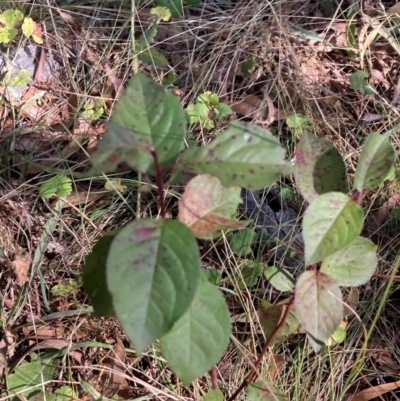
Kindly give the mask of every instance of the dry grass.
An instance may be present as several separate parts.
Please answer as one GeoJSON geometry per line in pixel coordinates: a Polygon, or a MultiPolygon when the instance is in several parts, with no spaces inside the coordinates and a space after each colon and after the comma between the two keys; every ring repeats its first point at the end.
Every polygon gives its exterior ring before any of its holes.
{"type": "MultiPolygon", "coordinates": [[[[164,68],[138,63],[133,51],[132,37],[137,36],[149,25],[148,10],[153,2],[138,2],[135,9],[130,2],[65,1],[65,8],[84,28],[85,35],[78,38],[57,12],[55,5],[46,0],[31,2],[2,2],[0,10],[10,7],[7,3],[32,11],[33,16],[46,24],[50,46],[65,64],[58,83],[60,90],[52,92],[50,114],[55,106],[71,106],[71,96],[76,95],[82,105],[90,99],[104,100],[104,113],[100,121],[88,121],[90,128],[96,131],[111,112],[115,97],[102,61],[107,60],[115,75],[125,83],[137,67],[161,82],[172,71],[178,76],[172,88],[186,105],[207,89],[217,93],[223,101],[231,105],[249,95],[271,100],[278,111],[305,115],[309,118],[312,130],[335,144],[347,162],[350,175],[354,172],[364,139],[373,131],[385,132],[399,124],[396,96],[400,57],[384,38],[364,48],[363,41],[372,29],[365,20],[357,19],[357,34],[354,46],[347,45],[346,20],[348,5],[333,6],[333,2],[281,1],[269,4],[253,1],[233,2],[231,7],[208,1],[187,10],[187,16],[160,25],[155,47],[169,58],[169,66],[164,68]],[[365,68],[376,91],[375,95],[366,95],[353,90],[349,80],[350,74],[365,68]],[[72,43],[80,41],[96,54],[96,60],[77,59],[71,52],[72,43]],[[256,62],[251,75],[246,77],[241,71],[241,64],[252,56],[256,62]],[[383,115],[379,121],[367,122],[373,114],[383,115]],[[351,46],[354,57],[347,51],[351,46]],[[133,23],[134,31],[127,29],[133,23]]],[[[55,172],[55,164],[32,174],[20,166],[22,160],[8,157],[11,141],[17,141],[22,121],[12,121],[12,129],[2,131],[1,145],[4,152],[1,163],[0,230],[0,246],[4,248],[4,267],[0,273],[3,331],[12,334],[9,348],[18,353],[54,332],[53,337],[69,341],[71,345],[85,342],[86,346],[79,348],[82,360],[65,355],[60,363],[57,387],[66,382],[79,391],[78,374],[100,391],[108,389],[114,375],[104,376],[104,371],[113,372],[125,379],[125,398],[189,400],[198,399],[212,386],[207,376],[196,381],[188,388],[183,388],[168,368],[155,343],[141,358],[135,355],[122,331],[114,320],[96,319],[87,314],[88,301],[79,286],[71,288],[80,275],[84,259],[100,236],[134,218],[158,215],[154,194],[137,191],[142,185],[153,185],[145,178],[132,173],[120,174],[127,189],[92,201],[91,194],[102,188],[112,177],[100,177],[74,182],[74,193],[84,197],[58,214],[44,201],[37,197],[38,186],[55,172]],[[51,241],[63,251],[44,252],[40,268],[42,275],[31,276],[28,284],[18,288],[8,260],[23,250],[33,257],[46,223],[53,216],[57,219],[51,241]],[[122,342],[125,350],[123,367],[116,368],[110,349],[122,342]],[[64,295],[54,295],[54,286],[59,284],[68,289],[64,295]],[[31,342],[24,340],[29,333],[32,337],[31,342]]],[[[336,400],[382,381],[397,381],[400,356],[396,337],[398,312],[396,301],[398,284],[394,283],[390,300],[382,299],[388,280],[376,277],[362,289],[356,317],[349,317],[346,342],[315,355],[309,349],[302,333],[269,350],[260,370],[260,376],[271,381],[292,400],[336,400]],[[344,387],[380,303],[385,302],[387,306],[374,331],[361,369],[344,387]]],[[[244,261],[232,251],[229,239],[224,237],[216,243],[201,244],[203,267],[217,267],[223,274],[222,286],[235,323],[230,347],[217,368],[219,385],[225,394],[231,394],[239,385],[254,362],[265,340],[256,318],[257,305],[264,299],[274,303],[282,299],[263,279],[255,287],[240,289],[236,283],[244,261]]],[[[91,137],[85,137],[71,152],[63,153],[63,147],[75,141],[41,139],[39,152],[32,146],[23,155],[39,165],[44,154],[67,155],[59,166],[77,168],[85,161],[91,137]]],[[[388,216],[380,230],[368,233],[379,246],[379,274],[389,275],[400,246],[398,221],[388,216]]],[[[371,214],[399,189],[398,180],[386,183],[365,202],[365,208],[371,214]]],[[[277,120],[267,127],[280,138],[292,158],[296,137],[284,120],[277,120]]],[[[174,214],[181,187],[171,186],[168,209],[174,214]]],[[[198,130],[198,141],[210,141],[211,133],[198,130]]],[[[70,114],[75,120],[82,117],[82,109],[75,108],[70,114]]],[[[392,137],[396,150],[400,148],[398,131],[392,137]]],[[[259,260],[266,262],[272,254],[259,254],[259,260]]],[[[302,205],[293,197],[292,202],[300,209],[302,205]]],[[[279,183],[295,189],[295,183],[279,183]]],[[[386,399],[397,399],[390,392],[386,399]]],[[[250,121],[258,118],[239,116],[250,121]]]]}

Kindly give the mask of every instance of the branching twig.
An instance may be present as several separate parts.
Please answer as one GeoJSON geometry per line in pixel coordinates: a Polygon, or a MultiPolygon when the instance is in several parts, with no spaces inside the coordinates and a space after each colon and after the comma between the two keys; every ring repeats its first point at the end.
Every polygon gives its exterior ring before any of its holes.
{"type": "Polygon", "coordinates": [[[282,328],[286,321],[291,308],[293,305],[295,297],[293,296],[289,303],[288,302],[287,307],[279,323],[273,331],[267,340],[257,360],[254,365],[254,369],[249,373],[238,388],[234,393],[227,401],[232,401],[236,399],[236,398],[242,390],[252,382],[254,378],[257,373],[257,369],[260,365],[264,356],[266,353],[278,331],[282,328]]]}

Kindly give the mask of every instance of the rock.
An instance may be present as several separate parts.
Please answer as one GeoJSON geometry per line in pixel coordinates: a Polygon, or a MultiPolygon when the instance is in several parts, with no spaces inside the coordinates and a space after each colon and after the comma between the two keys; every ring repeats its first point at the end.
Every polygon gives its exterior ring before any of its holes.
{"type": "MultiPolygon", "coordinates": [[[[39,61],[41,48],[37,45],[28,45],[22,48],[12,49],[9,53],[9,55],[5,52],[0,51],[0,75],[3,75],[11,67],[11,74],[10,78],[18,77],[22,69],[28,71],[30,78],[34,78],[37,70],[39,61]]],[[[46,57],[44,76],[43,78],[44,82],[50,82],[55,79],[60,68],[60,64],[49,57],[46,57]]],[[[20,99],[29,87],[28,83],[20,86],[7,86],[7,88],[14,98],[20,99]]],[[[3,86],[6,86],[7,81],[5,85],[3,82],[3,86]]],[[[8,75],[4,78],[7,79],[8,75]]]]}

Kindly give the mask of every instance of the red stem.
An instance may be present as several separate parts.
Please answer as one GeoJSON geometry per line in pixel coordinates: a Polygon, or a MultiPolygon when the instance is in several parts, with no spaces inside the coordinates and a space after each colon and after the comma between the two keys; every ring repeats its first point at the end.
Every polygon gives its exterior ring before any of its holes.
{"type": "Polygon", "coordinates": [[[159,203],[160,214],[162,218],[165,218],[165,210],[164,193],[162,177],[161,167],[159,163],[157,154],[155,150],[151,150],[151,154],[153,158],[155,167],[157,184],[157,188],[159,197],[158,205],[159,203]]]}
{"type": "Polygon", "coordinates": [[[363,195],[362,191],[356,191],[351,197],[351,199],[355,201],[357,204],[361,204],[362,199],[363,195]]]}
{"type": "Polygon", "coordinates": [[[236,398],[242,390],[252,382],[262,361],[264,356],[268,350],[274,338],[278,331],[282,328],[286,321],[291,308],[293,305],[295,297],[293,296],[289,303],[288,302],[287,307],[282,318],[267,340],[257,360],[254,365],[254,369],[249,373],[238,388],[234,393],[227,401],[232,401],[236,399],[236,398]]]}
{"type": "Polygon", "coordinates": [[[218,390],[219,388],[218,382],[218,378],[217,373],[216,366],[213,366],[210,372],[212,387],[214,390],[218,390]]]}

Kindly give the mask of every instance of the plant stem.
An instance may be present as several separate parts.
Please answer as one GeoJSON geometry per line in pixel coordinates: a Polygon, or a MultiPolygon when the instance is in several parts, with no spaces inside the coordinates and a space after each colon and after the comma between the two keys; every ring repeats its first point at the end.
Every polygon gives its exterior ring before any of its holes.
{"type": "Polygon", "coordinates": [[[361,204],[362,199],[363,195],[362,190],[361,192],[357,191],[350,197],[358,204],[361,204]]]}
{"type": "Polygon", "coordinates": [[[218,382],[218,378],[217,373],[216,366],[214,365],[211,370],[210,372],[212,387],[214,390],[218,390],[219,388],[218,382]]]}
{"type": "Polygon", "coordinates": [[[162,177],[161,167],[159,163],[157,154],[155,150],[151,150],[151,154],[153,158],[156,172],[157,187],[159,198],[158,202],[161,218],[165,218],[165,210],[164,193],[162,177]]]}
{"type": "Polygon", "coordinates": [[[285,311],[279,323],[273,331],[267,340],[257,360],[254,365],[254,369],[249,373],[238,388],[234,393],[227,401],[232,401],[236,399],[236,398],[242,390],[252,382],[257,372],[257,369],[260,365],[264,356],[266,353],[278,331],[282,328],[286,321],[291,308],[293,305],[295,297],[293,296],[289,303],[288,303],[285,311]]]}

